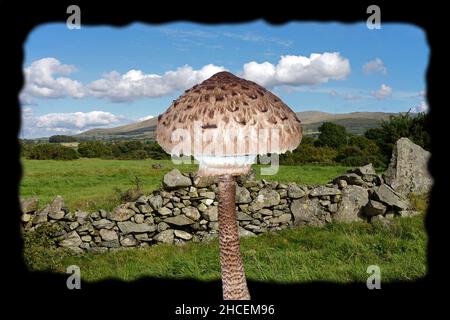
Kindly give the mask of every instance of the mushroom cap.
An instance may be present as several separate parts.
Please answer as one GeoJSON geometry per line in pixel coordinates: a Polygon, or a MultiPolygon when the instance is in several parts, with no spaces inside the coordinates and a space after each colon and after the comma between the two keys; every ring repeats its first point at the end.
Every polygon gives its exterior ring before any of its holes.
{"type": "MultiPolygon", "coordinates": [[[[198,159],[202,157],[217,159],[219,167],[239,167],[241,156],[255,156],[259,154],[275,153],[279,154],[295,149],[300,143],[302,136],[301,122],[293,111],[275,95],[258,84],[238,77],[228,72],[218,72],[208,79],[185,91],[164,113],[159,116],[156,131],[156,140],[167,153],[174,155],[194,156],[198,159]],[[227,160],[227,157],[235,157],[234,164],[227,160]]],[[[244,160],[245,167],[249,167],[244,160]]]]}

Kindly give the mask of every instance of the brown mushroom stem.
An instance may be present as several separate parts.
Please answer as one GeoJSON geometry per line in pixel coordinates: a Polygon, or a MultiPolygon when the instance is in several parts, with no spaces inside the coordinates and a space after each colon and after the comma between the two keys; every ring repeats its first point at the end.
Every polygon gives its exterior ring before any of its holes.
{"type": "Polygon", "coordinates": [[[229,175],[221,175],[219,178],[219,212],[218,216],[219,226],[220,256],[223,296],[223,300],[250,300],[250,296],[247,285],[240,249],[238,230],[235,207],[235,180],[233,176],[229,175]]]}

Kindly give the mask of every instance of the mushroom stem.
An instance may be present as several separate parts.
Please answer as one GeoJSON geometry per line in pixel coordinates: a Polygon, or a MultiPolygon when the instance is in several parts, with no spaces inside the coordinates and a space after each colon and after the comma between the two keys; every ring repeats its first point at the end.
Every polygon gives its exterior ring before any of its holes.
{"type": "Polygon", "coordinates": [[[218,214],[219,228],[220,253],[221,273],[222,278],[223,300],[250,300],[250,296],[247,285],[240,249],[238,230],[235,207],[235,180],[233,176],[227,174],[219,176],[219,210],[218,214]]]}

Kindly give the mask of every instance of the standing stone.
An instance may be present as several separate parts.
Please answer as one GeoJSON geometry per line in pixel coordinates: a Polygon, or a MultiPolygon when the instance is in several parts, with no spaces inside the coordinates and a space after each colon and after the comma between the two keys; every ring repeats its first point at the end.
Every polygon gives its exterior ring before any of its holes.
{"type": "Polygon", "coordinates": [[[135,215],[135,211],[131,209],[128,208],[128,204],[124,204],[117,206],[114,210],[107,215],[108,219],[115,221],[124,221],[129,219],[133,216],[135,215]]]}
{"type": "Polygon", "coordinates": [[[333,215],[333,219],[340,222],[348,222],[359,221],[361,220],[362,208],[366,206],[369,200],[368,196],[368,192],[365,188],[358,186],[354,185],[350,185],[342,189],[342,198],[340,203],[339,203],[337,212],[333,215]]]}
{"type": "Polygon", "coordinates": [[[167,229],[169,230],[165,230],[156,235],[153,239],[159,242],[166,243],[173,243],[174,239],[174,230],[172,229],[167,229]]]}
{"type": "Polygon", "coordinates": [[[185,176],[177,169],[174,169],[164,175],[163,182],[163,186],[167,189],[177,189],[183,187],[188,187],[192,185],[192,182],[190,178],[185,176]]]}
{"type": "Polygon", "coordinates": [[[301,198],[293,200],[290,208],[292,213],[294,217],[294,225],[303,225],[303,224],[315,226],[322,226],[327,223],[331,221],[330,213],[323,210],[319,203],[318,199],[310,199],[306,197],[301,198]]]}
{"type": "Polygon", "coordinates": [[[407,138],[400,138],[396,143],[394,147],[390,163],[388,168],[384,174],[384,181],[388,184],[396,191],[402,195],[406,195],[411,192],[423,194],[429,191],[433,183],[433,181],[427,167],[428,161],[430,157],[430,153],[418,145],[415,144],[407,138]]]}

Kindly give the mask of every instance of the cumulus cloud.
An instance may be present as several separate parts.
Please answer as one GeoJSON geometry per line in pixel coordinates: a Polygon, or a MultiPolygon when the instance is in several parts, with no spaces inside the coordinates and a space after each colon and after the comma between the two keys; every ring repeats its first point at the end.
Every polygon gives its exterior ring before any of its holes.
{"type": "Polygon", "coordinates": [[[372,96],[379,100],[381,100],[390,97],[392,94],[392,88],[384,84],[383,83],[380,87],[380,89],[376,91],[372,91],[372,96]]]}
{"type": "Polygon", "coordinates": [[[247,79],[255,82],[263,86],[271,87],[279,85],[294,85],[292,86],[317,84],[327,82],[331,79],[336,80],[341,80],[346,78],[350,72],[350,65],[349,60],[344,58],[337,52],[330,53],[326,52],[321,54],[313,53],[309,57],[290,55],[282,56],[276,66],[268,62],[258,63],[254,61],[244,64],[243,69],[242,76],[247,79]]]}
{"type": "Polygon", "coordinates": [[[131,70],[123,74],[114,71],[104,75],[102,79],[97,80],[91,83],[87,86],[92,96],[100,98],[107,98],[114,102],[130,101],[145,98],[153,98],[171,94],[179,90],[186,89],[208,78],[218,72],[225,70],[225,68],[209,64],[196,71],[191,67],[186,65],[175,70],[166,72],[162,75],[152,74],[146,74],[140,70],[131,70]]]}
{"type": "MultiPolygon", "coordinates": [[[[154,98],[169,95],[181,90],[184,90],[208,78],[218,72],[226,70],[224,67],[211,64],[206,65],[196,70],[187,65],[159,74],[146,73],[141,70],[132,69],[124,73],[113,71],[104,74],[101,78],[86,84],[69,78],[68,76],[75,71],[75,66],[62,63],[58,60],[50,57],[34,61],[31,65],[24,69],[26,84],[21,94],[21,100],[23,104],[31,104],[35,98],[64,98],[68,97],[77,98],[89,97],[104,98],[114,102],[132,101],[145,98],[154,98]]],[[[264,86],[272,87],[279,85],[287,85],[294,86],[323,83],[332,79],[337,80],[344,79],[350,72],[350,63],[337,52],[331,53],[325,52],[320,54],[312,53],[309,57],[290,55],[282,56],[276,65],[268,62],[259,63],[252,61],[243,65],[243,69],[240,75],[247,79],[252,80],[264,86]]]]}
{"type": "Polygon", "coordinates": [[[24,69],[25,81],[25,87],[21,95],[21,99],[23,103],[27,104],[31,103],[33,97],[36,98],[60,98],[68,96],[75,98],[82,98],[87,94],[84,85],[78,81],[66,77],[77,69],[72,65],[63,64],[56,59],[51,57],[34,61],[30,66],[24,69]]]}
{"type": "Polygon", "coordinates": [[[427,103],[425,101],[421,101],[418,105],[412,108],[411,108],[410,112],[415,113],[417,113],[428,112],[429,108],[427,103]]]}
{"type": "Polygon", "coordinates": [[[376,73],[380,73],[386,75],[387,73],[387,69],[384,64],[382,60],[378,58],[375,59],[370,61],[369,61],[363,65],[363,70],[364,74],[368,75],[376,73]]]}
{"type": "Polygon", "coordinates": [[[79,112],[57,113],[49,113],[41,116],[35,117],[34,122],[35,127],[42,130],[50,132],[59,132],[69,134],[74,134],[94,128],[108,127],[109,126],[118,124],[124,120],[124,117],[115,115],[109,112],[101,111],[92,111],[88,112],[79,112]]]}
{"type": "Polygon", "coordinates": [[[138,121],[143,121],[148,120],[154,118],[154,116],[152,115],[147,115],[149,116],[145,116],[138,119],[138,121]]]}

